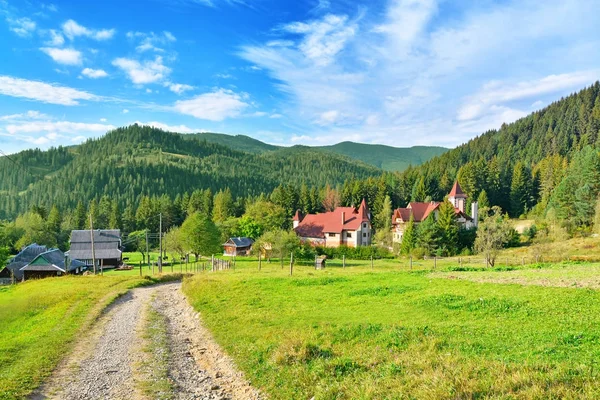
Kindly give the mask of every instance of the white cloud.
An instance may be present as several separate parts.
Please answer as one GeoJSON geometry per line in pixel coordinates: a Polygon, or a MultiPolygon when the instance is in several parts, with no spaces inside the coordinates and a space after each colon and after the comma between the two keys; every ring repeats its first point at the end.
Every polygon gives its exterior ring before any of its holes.
{"type": "Polygon", "coordinates": [[[37,26],[35,22],[28,18],[24,17],[25,18],[19,18],[15,19],[9,18],[7,20],[9,24],[9,29],[16,34],[21,37],[27,37],[31,35],[35,31],[37,26]]]}
{"type": "Polygon", "coordinates": [[[55,47],[63,45],[65,41],[63,35],[57,31],[53,29],[52,29],[48,31],[50,38],[51,39],[46,42],[47,45],[55,47]]]}
{"type": "Polygon", "coordinates": [[[513,84],[503,82],[495,81],[490,82],[484,85],[483,89],[474,95],[469,97],[467,103],[462,106],[458,111],[457,120],[462,121],[475,119],[489,112],[491,107],[510,102],[568,90],[575,90],[580,89],[584,86],[589,84],[600,77],[600,70],[593,70],[591,71],[582,71],[557,75],[551,75],[539,79],[528,81],[524,81],[513,84]]]}
{"type": "Polygon", "coordinates": [[[186,91],[192,90],[195,88],[194,87],[190,85],[166,82],[164,86],[169,88],[169,90],[177,94],[181,94],[185,92],[186,91]]]}
{"type": "Polygon", "coordinates": [[[519,118],[531,110],[530,105],[534,100],[550,101],[590,84],[600,77],[598,71],[579,73],[600,66],[600,55],[591,50],[600,46],[600,27],[594,17],[599,1],[576,0],[566,3],[560,0],[507,2],[445,2],[443,8],[452,11],[453,18],[439,18],[437,14],[442,7],[438,0],[387,0],[383,12],[364,9],[356,15],[329,15],[275,27],[265,43],[242,46],[238,54],[252,65],[266,71],[283,100],[277,106],[286,116],[286,126],[299,137],[348,138],[358,134],[361,141],[375,140],[392,145],[399,143],[456,145],[485,130],[519,118]],[[484,86],[495,79],[503,82],[498,86],[484,86]]]}
{"type": "Polygon", "coordinates": [[[235,78],[230,74],[224,73],[222,74],[218,74],[214,75],[218,78],[225,79],[231,79],[235,78]]]}
{"type": "Polygon", "coordinates": [[[244,109],[250,105],[245,100],[246,95],[241,95],[225,89],[217,89],[215,91],[198,95],[188,100],[181,100],[176,102],[172,109],[182,114],[190,115],[196,118],[213,121],[221,121],[227,118],[231,118],[239,116],[244,109]]]}
{"type": "Polygon", "coordinates": [[[72,106],[79,104],[79,100],[85,100],[96,101],[101,99],[99,97],[87,92],[63,86],[37,81],[28,80],[0,75],[0,94],[15,97],[25,98],[42,102],[47,103],[72,106]]]}
{"type": "Polygon", "coordinates": [[[157,52],[164,52],[164,49],[162,48],[177,40],[175,36],[171,32],[167,31],[163,31],[162,33],[156,34],[153,32],[146,33],[142,32],[128,32],[126,35],[129,39],[134,40],[139,40],[139,43],[136,49],[139,52],[143,52],[151,50],[157,52]]]}
{"type": "MultiPolygon", "coordinates": [[[[333,62],[336,56],[345,46],[348,40],[352,38],[356,33],[358,29],[356,22],[349,22],[347,16],[343,16],[328,14],[321,20],[306,22],[296,22],[282,26],[282,30],[290,33],[302,35],[303,39],[299,46],[299,48],[307,59],[312,61],[315,66],[326,66],[333,62]]],[[[282,47],[288,47],[292,45],[289,41],[280,42],[279,47],[283,43],[288,45],[282,47]]],[[[273,47],[274,41],[267,42],[267,47],[273,47]]]]}
{"type": "Polygon", "coordinates": [[[88,77],[94,79],[106,77],[109,75],[104,71],[105,70],[99,69],[83,68],[82,73],[83,75],[88,77]]]}
{"type": "Polygon", "coordinates": [[[105,124],[94,124],[65,121],[31,121],[19,124],[9,124],[4,127],[5,131],[11,134],[27,134],[44,132],[66,134],[79,134],[83,132],[94,133],[102,133],[115,128],[114,126],[105,124]]]}
{"type": "Polygon", "coordinates": [[[107,122],[107,119],[105,118],[100,118],[100,122],[107,122]]]}
{"type": "Polygon", "coordinates": [[[154,121],[152,122],[145,122],[135,121],[138,125],[149,126],[171,132],[184,133],[188,134],[192,133],[196,133],[207,132],[204,130],[191,128],[185,125],[170,125],[163,123],[154,121]]]}
{"type": "Polygon", "coordinates": [[[122,113],[125,114],[129,113],[129,110],[128,109],[124,109],[123,108],[122,113]]]}
{"type": "Polygon", "coordinates": [[[56,62],[60,64],[69,65],[80,65],[82,62],[82,56],[81,52],[71,48],[64,49],[60,48],[54,48],[44,47],[39,49],[48,55],[56,62]]]}
{"type": "Polygon", "coordinates": [[[274,119],[279,119],[283,117],[283,115],[282,114],[274,113],[276,114],[271,114],[269,117],[269,118],[274,119]]]}
{"type": "Polygon", "coordinates": [[[39,112],[39,111],[30,110],[25,113],[15,114],[10,115],[0,116],[0,121],[11,121],[20,120],[27,119],[25,120],[36,119],[50,119],[50,116],[47,115],[39,112]]]}
{"type": "Polygon", "coordinates": [[[104,29],[98,30],[90,29],[77,23],[77,22],[71,19],[62,24],[62,28],[64,33],[70,40],[74,40],[75,38],[80,36],[87,37],[94,40],[100,41],[107,40],[112,38],[117,31],[114,29],[104,29]]]}
{"type": "Polygon", "coordinates": [[[136,60],[127,58],[117,58],[111,63],[115,66],[126,72],[132,82],[136,84],[145,84],[157,82],[163,80],[172,70],[164,65],[163,64],[163,57],[158,56],[152,61],[146,61],[142,63],[136,60]]]}

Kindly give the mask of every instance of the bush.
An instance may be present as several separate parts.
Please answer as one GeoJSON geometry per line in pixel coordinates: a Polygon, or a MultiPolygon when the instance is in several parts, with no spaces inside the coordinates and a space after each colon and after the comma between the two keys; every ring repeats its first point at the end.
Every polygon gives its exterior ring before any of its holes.
{"type": "Polygon", "coordinates": [[[309,261],[314,261],[315,257],[316,257],[317,253],[316,249],[308,243],[302,243],[298,248],[294,250],[294,257],[296,260],[309,261]]]}
{"type": "Polygon", "coordinates": [[[330,247],[316,247],[317,254],[325,256],[330,259],[338,259],[344,256],[348,259],[361,260],[367,260],[372,257],[376,259],[389,258],[394,258],[393,254],[386,248],[375,246],[362,246],[356,247],[340,246],[336,248],[330,247]]]}
{"type": "Polygon", "coordinates": [[[418,247],[420,248],[415,248],[411,253],[412,257],[417,259],[421,259],[425,257],[427,254],[427,249],[422,248],[418,247]]]}

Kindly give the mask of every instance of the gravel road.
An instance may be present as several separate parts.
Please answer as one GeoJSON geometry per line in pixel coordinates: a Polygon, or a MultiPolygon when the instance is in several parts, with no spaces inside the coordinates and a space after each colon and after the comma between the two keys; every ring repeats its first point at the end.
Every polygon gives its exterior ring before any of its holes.
{"type": "Polygon", "coordinates": [[[80,338],[80,342],[71,355],[62,363],[48,383],[33,399],[55,398],[60,399],[136,399],[145,397],[135,383],[136,367],[145,359],[136,332],[144,327],[142,319],[144,308],[149,306],[164,316],[167,326],[169,348],[168,373],[173,389],[166,397],[176,399],[202,399],[213,400],[228,399],[259,400],[264,397],[245,380],[243,374],[237,370],[233,362],[221,349],[201,323],[199,316],[188,303],[181,291],[181,283],[176,282],[149,287],[134,289],[111,305],[89,335],[80,338]]]}

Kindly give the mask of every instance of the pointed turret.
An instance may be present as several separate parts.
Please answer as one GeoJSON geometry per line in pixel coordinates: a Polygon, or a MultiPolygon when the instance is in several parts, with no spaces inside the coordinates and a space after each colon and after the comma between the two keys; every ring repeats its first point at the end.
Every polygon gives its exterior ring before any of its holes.
{"type": "Polygon", "coordinates": [[[296,228],[302,221],[304,217],[300,211],[301,210],[297,210],[293,218],[293,228],[296,228]]]}
{"type": "Polygon", "coordinates": [[[456,180],[448,196],[448,201],[452,203],[454,207],[465,213],[465,208],[467,196],[463,191],[458,182],[456,180]]]}
{"type": "Polygon", "coordinates": [[[363,197],[363,199],[358,209],[358,213],[361,218],[362,221],[370,221],[370,212],[365,199],[363,197]]]}

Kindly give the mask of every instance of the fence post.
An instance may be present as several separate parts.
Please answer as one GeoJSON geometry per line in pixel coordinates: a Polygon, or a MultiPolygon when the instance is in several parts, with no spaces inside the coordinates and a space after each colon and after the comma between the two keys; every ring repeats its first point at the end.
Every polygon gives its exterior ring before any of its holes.
{"type": "Polygon", "coordinates": [[[371,269],[375,268],[374,267],[373,261],[373,257],[371,254],[371,269]]]}
{"type": "Polygon", "coordinates": [[[437,269],[437,257],[435,254],[434,259],[434,269],[437,269]]]}
{"type": "Polygon", "coordinates": [[[347,256],[343,255],[343,268],[347,267],[346,266],[346,257],[347,256]]]}
{"type": "Polygon", "coordinates": [[[414,269],[413,268],[413,258],[411,254],[410,259],[410,270],[414,269]]]}
{"type": "Polygon", "coordinates": [[[293,252],[291,252],[290,259],[290,276],[294,275],[293,274],[293,252]]]}
{"type": "Polygon", "coordinates": [[[258,260],[258,268],[259,272],[261,270],[261,266],[262,260],[261,254],[259,251],[258,260]]]}

